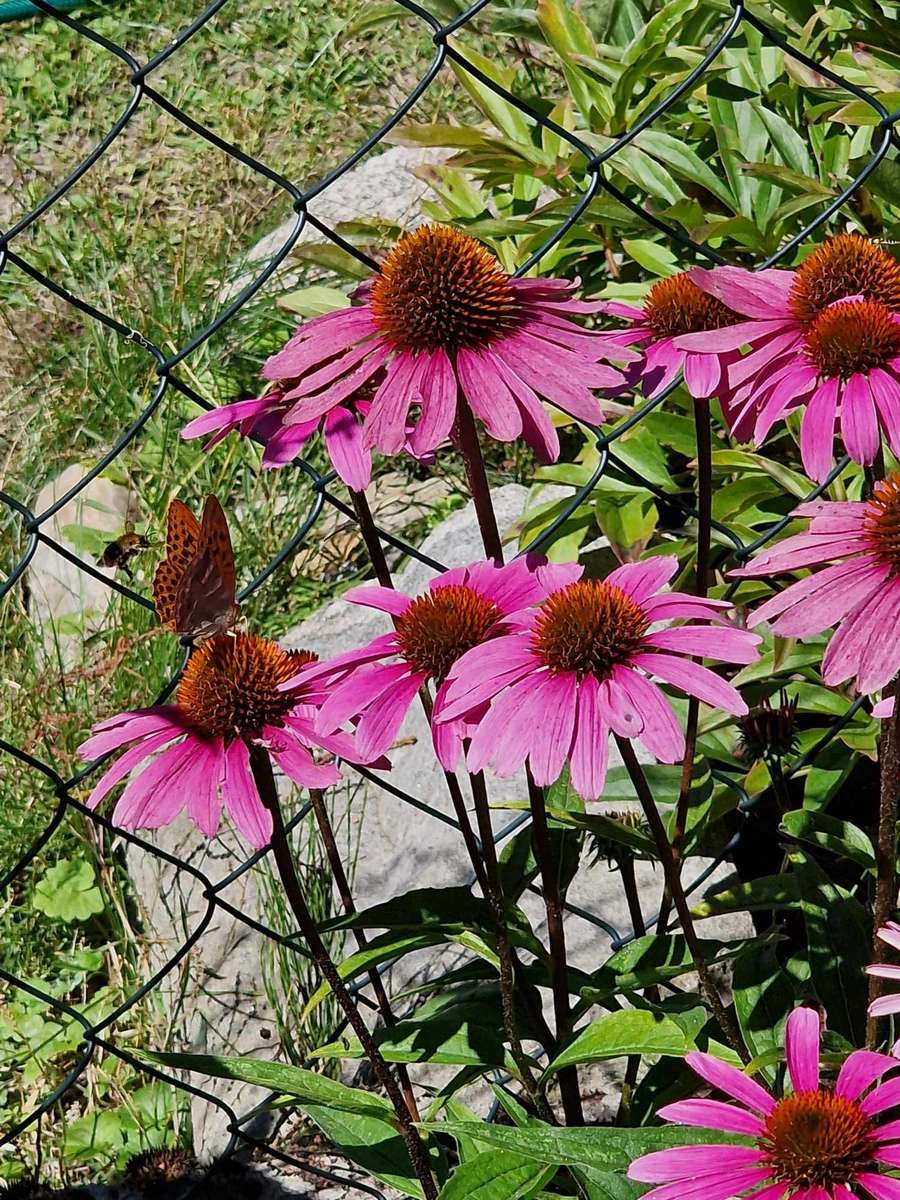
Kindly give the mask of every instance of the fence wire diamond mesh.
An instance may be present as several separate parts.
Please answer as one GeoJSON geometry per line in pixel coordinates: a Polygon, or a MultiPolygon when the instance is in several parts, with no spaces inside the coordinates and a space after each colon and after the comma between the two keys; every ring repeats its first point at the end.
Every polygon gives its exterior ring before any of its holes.
{"type": "MultiPolygon", "coordinates": [[[[581,191],[567,214],[515,274],[523,275],[537,265],[572,228],[598,193],[608,194],[698,262],[724,263],[726,258],[694,240],[622,191],[606,174],[618,154],[695,87],[720,56],[749,26],[787,55],[872,108],[874,130],[870,155],[855,178],[773,254],[755,264],[758,270],[777,265],[842,209],[896,144],[899,112],[889,113],[874,96],[798,50],[742,2],[734,3],[723,27],[698,64],[669,93],[600,152],[490,78],[452,40],[491,5],[491,0],[480,0],[447,24],[414,0],[394,0],[399,13],[416,18],[433,43],[433,55],[425,73],[386,120],[340,164],[306,189],[210,130],[154,87],[154,79],[230,0],[214,0],[180,34],[144,63],[82,21],[54,9],[48,0],[33,0],[36,9],[117,58],[128,72],[131,95],[127,105],[90,153],[0,238],[0,272],[20,272],[66,304],[145,353],[157,379],[152,396],[135,420],[74,484],[43,511],[36,513],[13,496],[0,491],[0,501],[18,522],[23,549],[0,587],[0,599],[20,584],[41,543],[134,604],[153,610],[152,601],[117,579],[108,577],[45,531],[51,519],[139,439],[151,416],[176,392],[203,410],[214,406],[190,384],[183,369],[198,350],[232,320],[274,275],[308,226],[374,271],[377,262],[310,212],[310,204],[384,141],[452,63],[572,148],[582,162],[576,181],[581,191]],[[294,216],[289,233],[265,265],[187,342],[168,354],[143,333],[69,291],[33,265],[16,246],[105,155],[143,108],[153,104],[209,145],[267,179],[289,197],[294,216]]],[[[253,854],[217,883],[184,861],[89,810],[72,794],[105,761],[100,759],[68,778],[24,749],[0,739],[0,749],[54,790],[57,807],[40,836],[0,878],[0,897],[16,884],[63,823],[70,819],[87,821],[196,880],[207,908],[174,954],[102,1020],[95,1021],[36,985],[0,968],[0,980],[43,1002],[81,1027],[83,1038],[68,1072],[43,1101],[0,1136],[0,1146],[11,1144],[37,1125],[78,1082],[99,1050],[115,1056],[139,1070],[223,1111],[231,1136],[226,1155],[251,1145],[273,1158],[377,1197],[382,1193],[361,1180],[312,1167],[273,1144],[276,1134],[261,1138],[246,1127],[254,1114],[236,1112],[221,1098],[137,1059],[114,1035],[118,1022],[182,965],[220,911],[302,956],[304,946],[240,911],[223,897],[226,890],[270,853],[268,848],[253,854]]],[[[600,459],[591,477],[576,491],[557,517],[522,553],[542,548],[596,487],[612,465],[688,516],[697,516],[692,507],[643,478],[616,455],[616,441],[665,401],[679,385],[678,379],[611,431],[593,430],[600,459]]],[[[354,509],[332,490],[336,474],[322,472],[300,457],[295,464],[307,483],[309,505],[294,534],[237,597],[242,601],[264,586],[302,544],[315,538],[317,521],[330,508],[354,520],[354,509]]],[[[713,521],[714,530],[730,544],[732,560],[741,562],[788,525],[787,516],[747,543],[725,524],[713,521]]],[[[567,904],[567,918],[589,922],[609,938],[612,949],[623,946],[636,935],[616,928],[599,914],[567,904]]],[[[792,774],[802,770],[850,722],[865,698],[859,697],[831,725],[818,743],[791,767],[792,774]]],[[[422,800],[362,768],[364,777],[430,819],[453,820],[422,800]]],[[[379,540],[440,572],[444,567],[388,531],[378,527],[379,540]]],[[[686,890],[695,891],[734,850],[741,836],[740,829],[686,890]]],[[[805,499],[819,496],[847,465],[846,456],[805,499]]],[[[494,839],[500,844],[527,821],[524,814],[501,829],[494,839]]],[[[310,805],[304,804],[289,823],[293,829],[308,817],[310,805]]],[[[375,1008],[364,983],[355,989],[362,1004],[375,1008]]],[[[744,794],[738,798],[738,810],[746,813],[754,802],[744,794]]],[[[177,684],[177,674],[152,704],[161,702],[177,684]]],[[[729,776],[713,772],[720,782],[735,787],[729,776]]]]}

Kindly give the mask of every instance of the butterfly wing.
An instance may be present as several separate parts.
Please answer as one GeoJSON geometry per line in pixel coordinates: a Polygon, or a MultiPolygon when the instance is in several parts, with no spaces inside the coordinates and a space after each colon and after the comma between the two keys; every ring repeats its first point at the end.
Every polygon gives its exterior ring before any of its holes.
{"type": "Polygon", "coordinates": [[[167,520],[166,557],[159,565],[154,576],[153,587],[154,602],[160,623],[176,629],[176,598],[179,585],[198,553],[200,545],[201,525],[187,506],[176,498],[169,506],[167,520]]]}
{"type": "Polygon", "coordinates": [[[200,640],[232,628],[241,612],[235,600],[236,578],[233,550],[225,514],[216,498],[210,495],[205,502],[196,555],[178,582],[174,606],[174,621],[176,632],[200,640]]]}

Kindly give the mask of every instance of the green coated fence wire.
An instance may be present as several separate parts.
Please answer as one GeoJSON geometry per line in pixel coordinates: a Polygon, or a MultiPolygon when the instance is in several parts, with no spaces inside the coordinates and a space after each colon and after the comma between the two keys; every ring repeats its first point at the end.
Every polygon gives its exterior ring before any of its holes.
{"type": "MultiPolygon", "coordinates": [[[[28,0],[6,0],[0,4],[0,24],[18,20],[28,19],[38,16],[48,15],[28,0]]],[[[85,4],[85,0],[49,0],[53,8],[61,12],[67,12],[85,4]]]]}

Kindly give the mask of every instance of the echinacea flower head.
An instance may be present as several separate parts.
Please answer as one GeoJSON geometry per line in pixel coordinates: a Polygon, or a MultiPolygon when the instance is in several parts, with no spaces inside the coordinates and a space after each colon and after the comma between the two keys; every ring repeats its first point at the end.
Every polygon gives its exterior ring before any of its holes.
{"type": "Polygon", "coordinates": [[[158,828],[173,821],[184,809],[203,834],[212,838],[218,831],[223,804],[237,829],[255,848],[266,844],[272,833],[271,815],[261,801],[250,768],[250,745],[261,744],[285,774],[302,787],[328,788],[341,777],[333,761],[317,762],[312,753],[317,749],[357,761],[357,753],[351,736],[339,731],[329,737],[315,734],[315,715],[322,698],[314,686],[282,690],[282,685],[316,657],[304,651],[290,651],[253,634],[216,634],[193,652],[179,683],[174,703],[121,714],[95,725],[90,736],[78,749],[86,761],[129,746],[102,775],[86,801],[95,809],[120,781],[129,778],[112,814],[115,823],[125,829],[158,828]]]}
{"type": "Polygon", "coordinates": [[[703,398],[713,395],[721,388],[723,367],[740,357],[740,349],[734,349],[720,360],[718,356],[681,349],[676,339],[687,334],[719,330],[742,321],[742,317],[696,285],[686,271],[661,280],[650,289],[641,307],[611,300],[604,305],[604,313],[629,320],[629,328],[600,335],[612,358],[623,348],[640,348],[643,356],[640,362],[627,368],[629,382],[639,382],[648,398],[656,396],[672,383],[679,371],[683,372],[685,385],[692,397],[703,398]]]}
{"type": "Polygon", "coordinates": [[[694,655],[742,665],[756,660],[759,637],[725,623],[720,616],[727,603],[675,592],[660,592],[677,570],[677,558],[667,555],[619,567],[603,580],[576,580],[553,592],[545,601],[516,616],[509,631],[467,652],[450,670],[436,723],[464,718],[474,727],[466,763],[473,772],[491,764],[499,777],[512,775],[527,762],[537,785],[553,784],[568,758],[573,788],[585,799],[595,799],[602,793],[607,769],[609,734],[638,739],[662,762],[677,762],[684,754],[684,734],[669,703],[651,676],[738,717],[748,710],[735,688],[708,668],[691,660],[694,655]],[[671,625],[672,619],[688,619],[689,624],[671,625]]]}
{"type": "MultiPolygon", "coordinates": [[[[578,566],[547,564],[543,558],[532,554],[500,567],[490,559],[444,572],[416,597],[388,588],[366,585],[347,592],[343,599],[382,610],[393,618],[394,629],[360,648],[303,669],[297,679],[307,684],[318,682],[328,693],[316,720],[325,735],[352,719],[359,753],[376,758],[391,745],[413,700],[427,682],[437,687],[434,706],[435,722],[443,701],[443,683],[456,660],[473,647],[503,632],[507,618],[529,605],[538,602],[579,573],[578,566]]],[[[467,727],[463,720],[433,726],[435,752],[445,769],[455,768],[467,727]]]]}
{"type": "Polygon", "coordinates": [[[753,762],[759,759],[782,759],[797,750],[797,730],[796,725],[798,701],[797,696],[789,700],[783,688],[778,698],[778,703],[773,705],[770,698],[766,698],[744,717],[738,719],[737,724],[739,732],[738,756],[746,762],[753,762]]]}
{"type": "Polygon", "coordinates": [[[900,1166],[900,1120],[882,1121],[882,1114],[900,1101],[900,1078],[878,1082],[884,1074],[899,1065],[896,1059],[868,1050],[855,1050],[845,1058],[832,1088],[821,1084],[819,1059],[820,1021],[816,1011],[804,1007],[793,1009],[785,1025],[785,1050],[792,1091],[780,1099],[739,1070],[706,1053],[690,1052],[684,1061],[705,1083],[738,1103],[728,1103],[715,1099],[690,1099],[666,1105],[657,1114],[669,1122],[743,1135],[750,1144],[681,1146],[650,1153],[634,1161],[628,1169],[628,1178],[658,1185],[645,1193],[643,1200],[844,1200],[870,1195],[875,1200],[900,1200],[900,1181],[882,1172],[900,1166]]]}
{"type": "Polygon", "coordinates": [[[736,267],[694,268],[689,273],[698,286],[745,318],[728,330],[712,334],[692,333],[676,339],[681,349],[718,358],[723,375],[723,409],[734,437],[760,445],[777,421],[803,406],[800,446],[804,468],[813,479],[823,480],[833,464],[833,439],[837,424],[847,451],[856,463],[872,464],[880,448],[882,431],[895,454],[900,452],[900,265],[884,248],[856,234],[842,234],[825,241],[794,271],[773,270],[754,273],[736,267]],[[736,358],[735,352],[749,344],[750,352],[736,358]]]}
{"type": "MultiPolygon", "coordinates": [[[[868,1013],[870,1017],[879,1017],[895,1015],[900,1012],[900,993],[895,993],[878,997],[869,1004],[868,1013]]],[[[892,950],[900,952],[900,923],[889,921],[876,931],[877,938],[892,950]]],[[[896,983],[900,980],[900,965],[879,962],[871,964],[866,968],[867,974],[896,983]]],[[[893,1046],[893,1055],[900,1056],[900,1039],[893,1046]]]]}
{"type": "MultiPolygon", "coordinates": [[[[492,438],[507,442],[522,436],[544,461],[555,461],[559,451],[558,438],[541,400],[547,400],[581,421],[598,424],[604,415],[592,389],[622,387],[622,372],[598,362],[603,355],[595,333],[578,325],[574,318],[596,307],[572,298],[575,285],[561,279],[518,279],[508,275],[486,248],[465,233],[443,225],[426,225],[404,236],[385,257],[376,276],[356,290],[354,306],[305,321],[283,349],[266,363],[265,378],[296,381],[285,397],[291,404],[282,419],[284,427],[316,421],[381,372],[363,428],[364,446],[395,455],[407,444],[416,457],[432,453],[452,432],[460,403],[466,403],[492,438]]],[[[636,355],[623,347],[621,361],[630,361],[636,355]]]]}
{"type": "Polygon", "coordinates": [[[755,556],[745,567],[731,573],[745,578],[780,575],[811,567],[821,567],[787,587],[748,615],[751,627],[770,620],[775,635],[800,638],[816,635],[836,625],[822,661],[822,677],[829,686],[853,680],[859,692],[869,694],[887,685],[900,669],[900,644],[895,633],[900,614],[900,473],[876,484],[871,499],[864,501],[833,502],[818,500],[798,506],[792,515],[811,518],[807,531],[785,539],[755,556]]]}

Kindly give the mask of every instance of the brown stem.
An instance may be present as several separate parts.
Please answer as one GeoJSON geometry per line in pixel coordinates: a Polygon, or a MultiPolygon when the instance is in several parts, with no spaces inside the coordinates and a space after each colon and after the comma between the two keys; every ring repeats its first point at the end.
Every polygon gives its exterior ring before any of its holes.
{"type": "Polygon", "coordinates": [[[458,406],[458,410],[455,431],[472,497],[486,555],[499,564],[503,564],[503,552],[474,418],[467,404],[463,401],[458,406]]]}
{"type": "Polygon", "coordinates": [[[502,1014],[505,1032],[510,1044],[510,1051],[526,1089],[541,1119],[553,1123],[553,1114],[532,1070],[529,1060],[523,1049],[516,1018],[515,981],[514,961],[508,935],[505,898],[501,881],[483,772],[470,776],[485,873],[485,895],[491,910],[497,945],[502,1014]]]}
{"type": "MultiPolygon", "coordinates": [[[[698,526],[694,592],[698,596],[706,596],[708,592],[711,542],[712,475],[711,452],[711,433],[709,399],[702,398],[694,401],[698,473],[698,526]]],[[[685,737],[685,747],[672,842],[672,849],[680,873],[695,759],[699,714],[699,700],[689,697],[685,737]]],[[[672,898],[667,884],[663,897],[657,922],[657,932],[665,934],[672,903],[672,898]]]]}
{"type": "Polygon", "coordinates": [[[627,905],[633,930],[636,937],[642,937],[647,933],[636,882],[633,857],[626,851],[617,857],[627,905]]]}
{"type": "Polygon", "coordinates": [[[384,587],[393,588],[393,582],[376,526],[364,492],[351,490],[350,495],[362,537],[379,583],[384,587]]]}
{"type": "Polygon", "coordinates": [[[744,1062],[749,1062],[750,1058],[732,1013],[725,1008],[705,963],[681,882],[678,865],[644,773],[629,740],[616,735],[616,742],[655,841],[658,855],[662,863],[667,885],[682,928],[682,932],[691,955],[694,968],[699,977],[701,988],[725,1036],[744,1062]]]}
{"type": "MultiPolygon", "coordinates": [[[[873,935],[891,918],[896,905],[897,895],[896,856],[898,805],[900,794],[900,675],[893,683],[894,711],[893,716],[883,719],[879,744],[880,790],[879,815],[876,855],[876,883],[873,916],[873,935]]],[[[866,1036],[867,1044],[871,1049],[877,1042],[878,1019],[870,1017],[867,1022],[866,1036]]],[[[872,974],[869,978],[869,1000],[873,1002],[881,993],[884,981],[872,974]]],[[[884,955],[884,945],[877,936],[873,936],[872,962],[882,962],[884,955]]]]}
{"type": "MultiPolygon", "coordinates": [[[[633,930],[636,937],[642,937],[647,933],[636,882],[633,856],[626,850],[617,856],[620,873],[633,930]]],[[[616,1120],[616,1124],[621,1126],[629,1124],[634,1089],[641,1060],[641,1055],[628,1055],[616,1120]]]]}
{"type": "Polygon", "coordinates": [[[426,1149],[411,1119],[400,1089],[344,983],[320,936],[306,902],[295,868],[289,842],[283,821],[269,755],[263,747],[257,745],[250,747],[250,763],[257,789],[263,804],[272,815],[273,825],[271,847],[284,891],[310,953],[320,972],[327,982],[359,1041],[378,1079],[394,1109],[398,1126],[407,1148],[413,1168],[427,1200],[436,1200],[437,1188],[430,1168],[426,1149]]]}
{"type": "MultiPolygon", "coordinates": [[[[362,535],[379,582],[384,587],[393,588],[393,581],[367,500],[363,492],[351,491],[352,501],[362,535]]],[[[475,837],[458,780],[452,772],[444,771],[445,778],[458,823],[480,884],[483,884],[483,869],[475,837]]],[[[433,707],[427,688],[423,686],[419,693],[423,709],[430,727],[433,707]]]]}
{"type": "MultiPolygon", "coordinates": [[[[348,880],[337,844],[327,807],[321,789],[309,789],[310,801],[331,870],[345,913],[349,916],[355,915],[356,910],[348,880]]],[[[381,976],[374,966],[368,972],[369,981],[386,1027],[393,1027],[396,1022],[381,976]]],[[[421,1121],[408,1072],[404,1065],[396,1064],[395,1068],[411,1119],[416,1122],[421,1121]]],[[[360,929],[353,929],[353,935],[359,949],[365,948],[368,943],[364,931],[360,929]]]]}
{"type": "MultiPolygon", "coordinates": [[[[532,841],[535,857],[541,876],[543,897],[546,911],[550,954],[551,977],[557,1042],[561,1046],[572,1032],[572,1020],[569,1002],[568,976],[564,926],[559,881],[559,866],[549,833],[543,789],[537,786],[528,769],[527,774],[532,821],[532,841]]],[[[574,1065],[563,1069],[558,1074],[561,1097],[567,1125],[584,1125],[577,1070],[574,1065]]]]}

